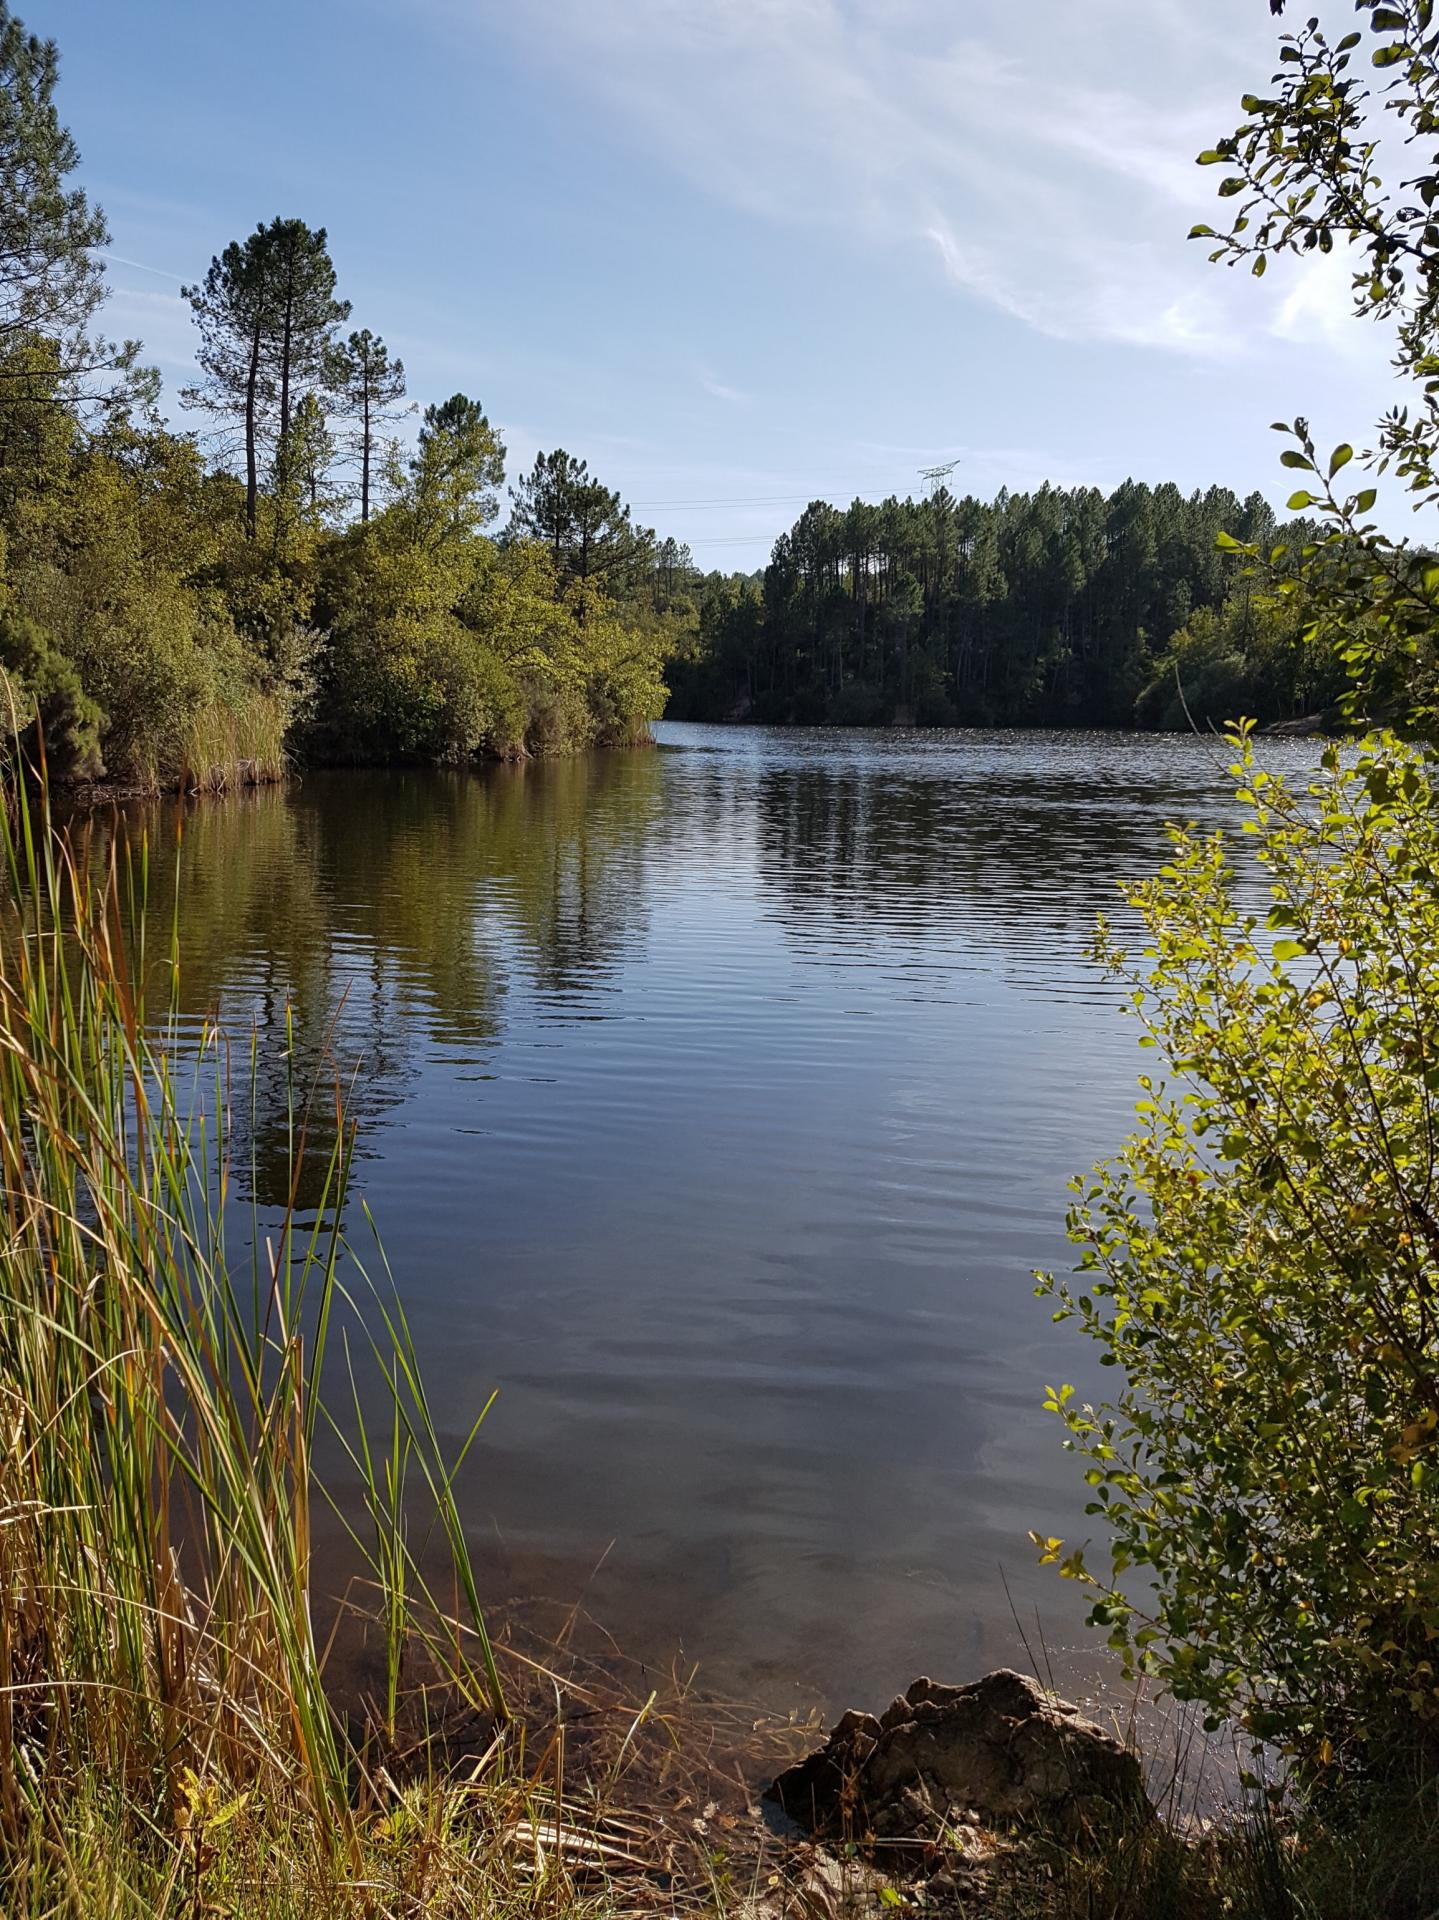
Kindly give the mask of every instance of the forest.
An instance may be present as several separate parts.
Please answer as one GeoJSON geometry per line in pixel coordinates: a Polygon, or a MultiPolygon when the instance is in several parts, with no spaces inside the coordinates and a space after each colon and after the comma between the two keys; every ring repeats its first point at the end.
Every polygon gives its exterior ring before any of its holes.
{"type": "Polygon", "coordinates": [[[586,467],[561,449],[543,453],[506,493],[506,449],[480,402],[460,392],[416,408],[401,361],[369,327],[354,327],[324,228],[277,216],[223,247],[184,295],[193,314],[198,378],[180,395],[189,431],[167,424],[141,344],[103,338],[105,216],[73,182],[80,153],[56,111],[57,50],[0,7],[0,666],[23,714],[39,713],[52,777],[143,786],[215,787],[273,777],[294,760],[452,762],[641,741],[665,700],[660,668],[676,628],[666,602],[674,557],[586,467]]]}
{"type": "Polygon", "coordinates": [[[861,725],[1141,726],[1165,729],[1223,723],[1239,712],[1272,723],[1324,711],[1343,685],[1333,658],[1306,645],[1304,608],[1296,598],[1255,593],[1221,540],[1302,550],[1314,528],[1301,519],[1279,528],[1266,500],[1217,487],[1185,496],[1176,485],[1128,481],[1107,497],[1097,489],[1043,487],[1033,494],[1003,492],[989,503],[937,488],[930,497],[835,508],[816,500],[778,541],[763,576],[708,577],[700,586],[698,628],[670,668],[672,717],[861,725]]]}

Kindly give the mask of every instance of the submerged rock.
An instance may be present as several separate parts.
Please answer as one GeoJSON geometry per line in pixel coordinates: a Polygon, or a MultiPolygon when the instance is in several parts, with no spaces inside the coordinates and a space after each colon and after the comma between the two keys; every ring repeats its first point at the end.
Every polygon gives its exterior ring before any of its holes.
{"type": "Polygon", "coordinates": [[[958,1825],[1082,1827],[1112,1808],[1150,1815],[1138,1760],[1121,1742],[1025,1675],[1000,1669],[967,1686],[943,1686],[921,1677],[879,1717],[852,1710],[841,1717],[823,1747],[777,1777],[768,1793],[802,1829],[820,1838],[927,1842],[958,1825]]]}

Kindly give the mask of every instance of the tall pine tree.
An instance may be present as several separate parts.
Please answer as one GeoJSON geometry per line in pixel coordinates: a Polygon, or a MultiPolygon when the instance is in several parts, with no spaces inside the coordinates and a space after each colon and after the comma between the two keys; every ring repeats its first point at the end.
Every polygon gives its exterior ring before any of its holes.
{"type": "Polygon", "coordinates": [[[372,476],[378,433],[383,425],[398,418],[407,388],[403,361],[390,358],[385,342],[367,328],[353,332],[334,352],[329,378],[337,412],[350,422],[344,443],[360,468],[360,514],[362,525],[370,519],[372,476]]]}
{"type": "Polygon", "coordinates": [[[262,448],[268,444],[275,449],[276,478],[282,490],[286,487],[293,407],[301,392],[324,383],[331,365],[334,328],[349,316],[349,303],[336,298],[336,277],[324,228],[310,229],[302,220],[277,218],[214,258],[203,282],[183,289],[202,338],[197,357],[206,379],[182,392],[182,403],[238,422],[243,444],[246,481],[246,523],[251,536],[255,533],[262,448]]]}

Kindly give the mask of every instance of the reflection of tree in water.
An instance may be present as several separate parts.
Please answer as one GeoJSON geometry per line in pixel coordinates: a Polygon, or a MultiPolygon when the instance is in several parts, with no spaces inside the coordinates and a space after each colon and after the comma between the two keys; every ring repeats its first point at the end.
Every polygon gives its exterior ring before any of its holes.
{"type": "MultiPolygon", "coordinates": [[[[145,829],[151,842],[151,940],[168,927],[179,880],[181,968],[178,1010],[187,1029],[214,1014],[230,1037],[233,1062],[233,1161],[243,1195],[270,1209],[286,1205],[293,1100],[309,1110],[307,1177],[297,1200],[302,1212],[313,1209],[334,1135],[336,1077],[346,1086],[363,1153],[376,1121],[402,1100],[429,1044],[453,1046],[481,1059],[501,1035],[506,991],[523,982],[550,996],[588,992],[610,975],[645,916],[643,838],[658,804],[658,768],[652,755],[628,754],[478,772],[330,774],[186,808],[178,846],[179,808],[164,804],[129,809],[120,826],[133,843],[145,829]],[[250,1030],[259,1034],[252,1100],[250,1096],[250,1030]],[[285,1045],[289,1017],[293,1019],[293,1056],[285,1045]]],[[[100,830],[95,853],[103,858],[108,832],[100,830]]]]}
{"type": "Polygon", "coordinates": [[[989,768],[992,777],[957,776],[952,763],[864,766],[816,759],[766,765],[756,774],[754,796],[760,889],[788,934],[806,944],[847,945],[885,935],[909,941],[947,938],[957,932],[1026,957],[1052,941],[1072,945],[1088,936],[1096,910],[1118,908],[1117,883],[1146,873],[1162,855],[1164,822],[1199,817],[1217,824],[1228,811],[1222,786],[1170,783],[1150,759],[1096,767],[1094,778],[1070,767],[989,768]]]}
{"type": "Polygon", "coordinates": [[[496,770],[485,782],[495,858],[486,873],[487,884],[501,890],[507,932],[540,993],[556,999],[591,992],[605,983],[648,924],[646,852],[660,815],[663,788],[657,756],[647,753],[613,753],[496,770]]]}

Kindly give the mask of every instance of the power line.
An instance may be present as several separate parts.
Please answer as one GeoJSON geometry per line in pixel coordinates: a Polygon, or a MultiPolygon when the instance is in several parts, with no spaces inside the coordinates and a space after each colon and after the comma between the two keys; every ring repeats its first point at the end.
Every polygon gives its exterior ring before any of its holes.
{"type": "Polygon", "coordinates": [[[711,536],[681,543],[689,547],[718,544],[742,544],[762,542],[774,543],[780,537],[772,532],[739,534],[730,536],[711,536]]]}
{"type": "MultiPolygon", "coordinates": [[[[689,547],[719,544],[744,544],[764,541],[773,542],[780,536],[772,531],[757,532],[752,531],[730,535],[703,536],[681,542],[689,547]]],[[[863,503],[873,503],[877,500],[889,498],[889,494],[871,496],[867,501],[864,495],[857,494],[853,498],[863,503]]],[[[780,501],[754,500],[746,502],[737,501],[732,504],[780,504],[780,501]]],[[[813,496],[791,496],[791,498],[808,502],[813,496]]],[[[669,503],[678,506],[684,503],[669,503]]]]}

